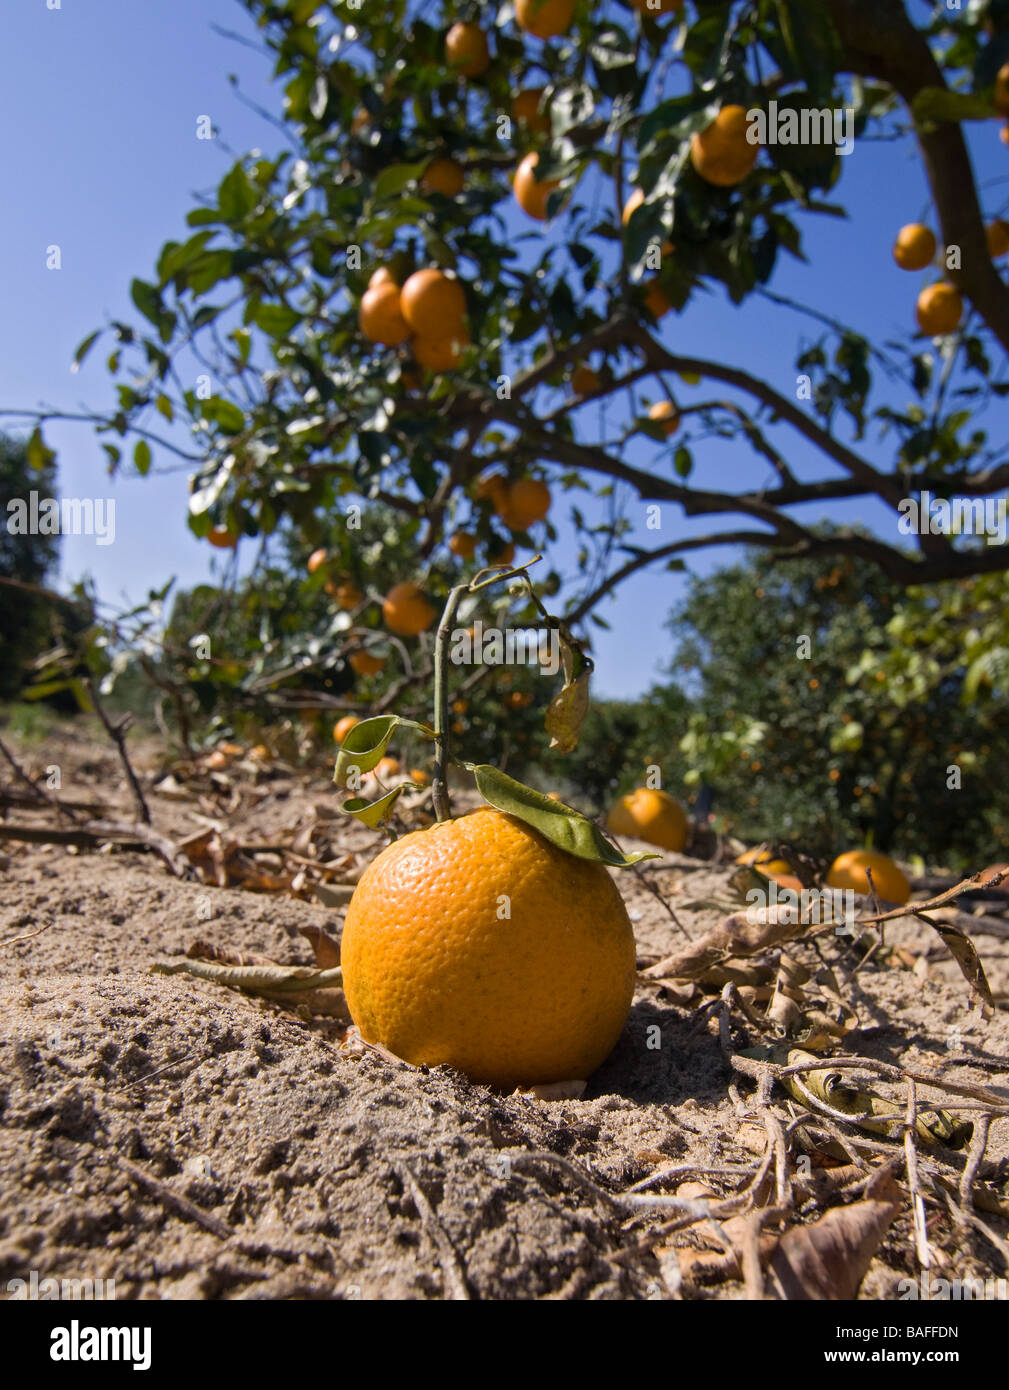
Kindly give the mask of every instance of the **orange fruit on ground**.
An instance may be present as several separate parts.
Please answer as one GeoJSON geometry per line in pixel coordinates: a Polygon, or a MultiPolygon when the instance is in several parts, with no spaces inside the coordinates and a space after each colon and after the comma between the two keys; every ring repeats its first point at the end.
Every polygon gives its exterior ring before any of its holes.
{"type": "Polygon", "coordinates": [[[439,372],[453,370],[459,366],[462,360],[463,352],[470,340],[465,328],[460,328],[452,338],[431,338],[420,335],[416,336],[411,345],[414,356],[418,364],[428,371],[439,372]]]}
{"type": "Polygon", "coordinates": [[[671,851],[682,851],[687,842],[688,824],[686,812],[676,800],[663,790],[642,787],[619,798],[608,813],[607,826],[614,835],[632,836],[671,851]]]}
{"type": "Polygon", "coordinates": [[[909,271],[918,271],[928,266],[935,256],[937,247],[935,236],[928,227],[920,223],[912,223],[902,227],[897,236],[893,249],[893,258],[900,268],[909,271]]]}
{"type": "Polygon", "coordinates": [[[266,745],[262,744],[257,744],[250,750],[249,757],[253,760],[262,762],[269,761],[271,756],[270,751],[266,745]]]}
{"type": "Polygon", "coordinates": [[[326,563],[327,557],[327,552],[325,548],[318,548],[310,556],[307,563],[307,570],[310,575],[313,574],[326,563]]]}
{"type": "Polygon", "coordinates": [[[464,184],[464,171],[456,161],[447,157],[437,157],[428,165],[420,181],[421,190],[428,193],[433,192],[440,193],[447,197],[456,197],[462,192],[464,184]]]}
{"type": "Polygon", "coordinates": [[[356,716],[348,714],[340,718],[333,727],[333,738],[336,743],[342,744],[348,734],[360,721],[356,716]]]}
{"type": "Polygon", "coordinates": [[[401,305],[401,291],[391,279],[384,281],[366,291],[361,300],[358,316],[358,324],[363,335],[371,341],[390,346],[400,345],[409,338],[411,329],[404,316],[401,305]]]}
{"type": "Polygon", "coordinates": [[[462,531],[454,533],[449,539],[448,544],[449,551],[458,558],[467,561],[472,560],[475,554],[477,541],[472,533],[462,531]]]}
{"type": "Polygon", "coordinates": [[[410,779],[419,787],[426,787],[430,782],[430,777],[428,773],[421,769],[411,769],[409,772],[410,779]]]}
{"type": "Polygon", "coordinates": [[[522,30],[540,39],[549,39],[566,33],[571,24],[575,10],[576,0],[516,0],[515,9],[516,22],[522,30]]]}
{"type": "Polygon", "coordinates": [[[477,1081],[505,1087],[589,1077],[609,1055],[625,1024],[636,983],[634,934],[617,887],[604,866],[567,855],[519,819],[484,806],[470,814],[409,833],[382,851],[363,873],[347,910],[342,939],[343,984],[352,1017],[365,1041],[383,1046],[414,1065],[450,1065],[477,1081]]]}
{"type": "Polygon", "coordinates": [[[455,71],[466,77],[474,77],[479,76],[486,71],[490,64],[490,57],[487,38],[483,31],[476,23],[455,23],[449,30],[445,42],[445,55],[447,64],[455,71]]]}
{"type": "Polygon", "coordinates": [[[401,291],[402,314],[410,330],[421,337],[441,342],[462,331],[466,312],[465,294],[459,281],[434,268],[428,268],[416,272],[408,278],[401,291]]]}
{"type": "Polygon", "coordinates": [[[891,858],[878,851],[872,850],[854,850],[843,854],[836,859],[829,870],[826,881],[828,887],[835,889],[850,889],[863,894],[870,894],[866,867],[871,871],[878,896],[882,899],[898,904],[906,903],[910,896],[910,886],[904,874],[891,858]]]}
{"type": "Polygon", "coordinates": [[[623,209],[622,216],[622,223],[625,227],[629,222],[633,214],[645,201],[645,194],[640,188],[636,188],[632,193],[627,200],[623,209]]]}
{"type": "Polygon", "coordinates": [[[357,675],[364,677],[377,674],[383,668],[384,658],[365,650],[359,650],[352,653],[348,659],[351,667],[357,675]]]}
{"type": "Polygon", "coordinates": [[[535,220],[547,220],[547,204],[551,195],[560,185],[558,180],[545,180],[538,183],[535,176],[535,169],[540,156],[534,151],[525,156],[519,165],[514,178],[513,188],[516,199],[524,212],[535,220]]]}
{"type": "Polygon", "coordinates": [[[952,285],[946,282],[939,282],[922,290],[918,298],[916,315],[919,326],[924,333],[934,336],[952,333],[959,325],[963,310],[963,303],[959,291],[952,285]]]}
{"type": "Polygon", "coordinates": [[[222,770],[228,767],[229,761],[228,755],[220,749],[216,749],[208,754],[205,759],[205,767],[209,770],[222,770]]]}
{"type": "Polygon", "coordinates": [[[460,698],[452,702],[451,708],[453,713],[460,715],[465,714],[468,709],[468,701],[460,698]]]}
{"type": "Polygon", "coordinates": [[[1002,115],[1009,115],[1009,61],[998,70],[995,83],[994,102],[996,110],[1002,115]]]}
{"type": "Polygon", "coordinates": [[[524,124],[532,133],[548,133],[551,127],[550,115],[540,109],[544,87],[523,89],[517,93],[512,102],[511,113],[513,121],[517,124],[524,124]]]}
{"type": "Polygon", "coordinates": [[[986,237],[989,253],[993,259],[998,259],[1009,253],[1009,224],[1001,219],[994,219],[986,228],[986,237]]]}
{"type": "Polygon", "coordinates": [[[746,108],[737,105],[723,107],[709,127],[692,135],[690,148],[691,160],[697,173],[708,182],[719,187],[732,187],[742,181],[752,170],[756,162],[760,147],[758,143],[750,143],[747,137],[748,125],[746,108]]]}
{"type": "Polygon", "coordinates": [[[509,528],[516,531],[525,531],[530,526],[544,519],[550,508],[552,499],[548,485],[539,478],[521,478],[508,485],[496,501],[496,511],[509,528]]]}
{"type": "Polygon", "coordinates": [[[755,847],[739,855],[736,860],[736,864],[758,868],[763,875],[789,887],[801,888],[801,882],[794,877],[792,866],[782,859],[774,858],[769,850],[758,851],[755,847]]]}
{"type": "Polygon", "coordinates": [[[399,636],[412,637],[429,628],[436,618],[436,611],[428,601],[423,592],[416,584],[406,581],[391,587],[383,602],[383,619],[389,630],[399,636]]]}
{"type": "Polygon", "coordinates": [[[645,305],[656,320],[661,319],[672,307],[671,303],[657,278],[653,278],[647,285],[644,300],[645,305]]]}
{"type": "Polygon", "coordinates": [[[398,283],[392,273],[388,268],[383,266],[376,269],[369,279],[368,286],[369,289],[375,288],[384,284],[392,284],[398,287],[398,283]]]}
{"type": "Polygon", "coordinates": [[[390,756],[385,756],[379,761],[374,770],[376,774],[379,778],[384,780],[388,778],[398,776],[401,771],[401,764],[397,758],[390,756]]]}
{"type": "Polygon", "coordinates": [[[578,395],[588,395],[597,391],[600,386],[600,379],[598,373],[587,364],[579,364],[574,370],[571,377],[571,386],[574,393],[578,395]]]}
{"type": "Polygon", "coordinates": [[[680,416],[671,402],[667,400],[653,403],[649,410],[649,418],[662,424],[663,434],[669,438],[679,428],[680,416]]]}

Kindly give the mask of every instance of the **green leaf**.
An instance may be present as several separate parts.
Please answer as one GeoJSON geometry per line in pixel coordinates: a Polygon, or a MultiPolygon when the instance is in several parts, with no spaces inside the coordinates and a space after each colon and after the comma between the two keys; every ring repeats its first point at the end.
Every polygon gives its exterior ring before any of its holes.
{"type": "Polygon", "coordinates": [[[372,771],[384,755],[389,742],[397,727],[413,728],[428,737],[434,737],[434,731],[427,725],[393,715],[380,715],[361,721],[347,734],[340,748],[334,771],[334,782],[338,785],[345,785],[352,768],[356,768],[362,773],[372,771]]]}
{"type": "Polygon", "coordinates": [[[78,372],[84,360],[97,339],[101,334],[102,330],[99,329],[87,336],[79,345],[74,354],[71,367],[71,371],[74,373],[78,372]]]}
{"type": "Polygon", "coordinates": [[[393,165],[380,173],[374,184],[374,196],[377,201],[382,201],[399,194],[411,182],[421,177],[429,161],[425,161],[414,163],[393,165]]]}
{"type": "Polygon", "coordinates": [[[155,403],[158,411],[171,423],[174,419],[174,409],[172,401],[166,394],[163,393],[158,395],[155,403]]]}
{"type": "Polygon", "coordinates": [[[409,784],[399,785],[374,802],[369,802],[359,797],[351,798],[342,804],[341,810],[371,828],[376,829],[388,818],[396,801],[409,784]]]}
{"type": "Polygon", "coordinates": [[[35,471],[42,471],[54,460],[55,454],[45,443],[40,427],[36,426],[29,439],[26,447],[29,466],[35,471]]]}
{"type": "Polygon", "coordinates": [[[232,170],[223,178],[218,190],[218,200],[221,213],[228,222],[242,221],[256,205],[257,195],[241,164],[236,164],[232,170]]]}
{"type": "Polygon", "coordinates": [[[513,779],[492,766],[484,764],[475,766],[473,770],[478,790],[491,805],[504,812],[515,816],[530,825],[556,846],[574,857],[615,867],[628,867],[642,859],[662,856],[652,852],[639,852],[627,857],[606,839],[596,825],[577,811],[513,779]]]}
{"type": "Polygon", "coordinates": [[[251,315],[251,321],[271,337],[277,338],[286,336],[300,320],[300,315],[288,306],[280,304],[259,304],[251,315]]]}
{"type": "Polygon", "coordinates": [[[156,326],[160,325],[164,314],[164,310],[158,290],[153,286],[138,278],[134,278],[131,283],[130,290],[131,299],[141,314],[156,326]]]}
{"type": "Polygon", "coordinates": [[[141,476],[146,476],[150,469],[152,458],[150,447],[145,440],[141,439],[137,443],[134,450],[134,463],[141,476]]]}
{"type": "Polygon", "coordinates": [[[917,124],[956,122],[967,120],[989,120],[996,114],[991,102],[985,98],[972,94],[954,91],[944,87],[927,87],[919,91],[912,102],[912,113],[917,124]]]}

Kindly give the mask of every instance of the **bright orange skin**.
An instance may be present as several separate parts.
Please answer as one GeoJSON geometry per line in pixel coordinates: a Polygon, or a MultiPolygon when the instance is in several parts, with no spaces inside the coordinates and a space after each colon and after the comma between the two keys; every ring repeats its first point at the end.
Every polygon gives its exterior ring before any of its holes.
{"type": "Polygon", "coordinates": [[[649,311],[656,320],[660,319],[673,308],[671,302],[657,279],[652,279],[647,285],[644,301],[649,311]]]}
{"type": "Polygon", "coordinates": [[[747,851],[737,857],[735,864],[754,867],[764,876],[774,880],[780,885],[800,892],[802,887],[801,881],[794,876],[792,866],[782,859],[775,859],[767,849],[761,852],[754,848],[747,851]]]}
{"type": "Polygon", "coordinates": [[[482,75],[490,65],[490,55],[486,36],[479,26],[473,23],[457,23],[449,29],[445,42],[445,54],[448,65],[456,72],[465,77],[474,77],[482,75]]]}
{"type": "Polygon", "coordinates": [[[994,97],[994,104],[997,111],[1002,115],[1009,115],[1009,61],[1000,68],[996,77],[994,97]]]}
{"type": "Polygon", "coordinates": [[[224,527],[214,527],[208,532],[206,537],[210,544],[216,548],[231,549],[237,545],[238,538],[235,533],[224,527]]]}
{"type": "Polygon", "coordinates": [[[430,782],[430,777],[428,773],[421,769],[411,769],[409,772],[410,779],[419,787],[426,787],[430,782]]]}
{"type": "Polygon", "coordinates": [[[383,603],[383,618],[388,629],[399,636],[412,637],[429,628],[435,620],[436,612],[417,585],[411,582],[403,582],[391,588],[383,603]]]}
{"type": "Polygon", "coordinates": [[[473,559],[476,549],[476,537],[469,532],[455,532],[449,539],[448,544],[450,552],[458,558],[468,561],[473,559]]]}
{"type": "Polygon", "coordinates": [[[535,170],[539,157],[537,153],[533,152],[526,155],[520,163],[515,175],[513,188],[516,199],[524,212],[533,219],[541,221],[547,220],[547,204],[551,194],[559,187],[559,181],[554,180],[536,181],[535,170]]]}
{"type": "Polygon", "coordinates": [[[986,237],[989,253],[993,259],[998,259],[1009,253],[1009,225],[1003,219],[995,219],[986,227],[986,237]]]}
{"type": "Polygon", "coordinates": [[[466,311],[465,294],[458,280],[450,278],[441,270],[428,268],[416,272],[408,278],[401,292],[402,313],[411,331],[419,336],[436,341],[442,341],[462,332],[466,311]]]}
{"type": "Polygon", "coordinates": [[[398,287],[397,281],[389,269],[385,267],[378,267],[369,278],[368,289],[376,288],[384,284],[391,284],[398,287]]]}
{"type": "Polygon", "coordinates": [[[391,279],[380,283],[364,292],[359,309],[358,321],[361,332],[371,341],[390,346],[400,345],[409,338],[411,329],[403,314],[401,304],[401,292],[391,279]]]}
{"type": "Polygon", "coordinates": [[[334,725],[333,732],[334,741],[341,745],[348,734],[360,721],[356,716],[348,714],[344,716],[334,725]]]}
{"type": "Polygon", "coordinates": [[[625,227],[629,222],[635,210],[645,202],[645,196],[643,190],[639,189],[635,189],[628,198],[623,209],[622,216],[622,223],[625,227]]]}
{"type": "Polygon", "coordinates": [[[516,531],[525,531],[530,526],[544,519],[549,511],[552,499],[548,486],[541,479],[521,478],[510,484],[494,499],[498,514],[509,528],[516,531]]]}
{"type": "Polygon", "coordinates": [[[732,187],[742,181],[752,170],[758,157],[760,146],[747,141],[747,113],[743,106],[731,105],[723,108],[705,130],[694,133],[691,139],[691,160],[697,173],[708,182],[718,187],[732,187]]]}
{"type": "Polygon", "coordinates": [[[523,31],[541,39],[548,39],[562,35],[570,28],[576,5],[576,0],[516,0],[515,9],[516,22],[523,31]]]}
{"type": "Polygon", "coordinates": [[[567,855],[519,820],[485,806],[471,814],[405,835],[387,848],[365,869],[347,911],[342,940],[343,983],[350,1011],[365,1040],[383,1046],[415,1065],[451,1065],[475,1080],[506,1087],[589,1077],[610,1053],[626,1021],[635,985],[635,943],[626,908],[605,867],[567,855]]]}
{"type": "Polygon", "coordinates": [[[351,667],[357,675],[364,677],[376,674],[383,668],[384,659],[370,652],[362,650],[351,654],[348,659],[351,667]]]}
{"type": "Polygon", "coordinates": [[[657,402],[649,408],[649,419],[662,423],[664,436],[669,437],[679,428],[680,417],[669,400],[657,402]]]}
{"type": "Polygon", "coordinates": [[[399,775],[401,771],[401,765],[398,759],[390,756],[387,756],[380,759],[375,769],[376,774],[380,779],[385,780],[399,775]]]}
{"type": "Polygon", "coordinates": [[[511,114],[514,122],[518,124],[524,124],[531,133],[548,133],[551,127],[549,114],[540,110],[540,103],[544,92],[544,88],[526,88],[517,93],[512,102],[511,114]]]}
{"type": "Polygon", "coordinates": [[[464,185],[464,171],[456,161],[447,157],[437,157],[429,164],[420,181],[420,186],[423,192],[438,192],[447,197],[456,197],[462,192],[464,185]]]}
{"type": "Polygon", "coordinates": [[[963,311],[963,303],[959,291],[952,285],[945,282],[940,282],[923,290],[918,298],[916,315],[918,324],[924,333],[933,336],[952,333],[959,325],[963,311]]]}
{"type": "Polygon", "coordinates": [[[344,610],[348,611],[357,607],[363,602],[364,596],[352,581],[346,580],[335,584],[330,581],[324,586],[327,593],[336,600],[337,606],[344,610]]]}
{"type": "Polygon", "coordinates": [[[453,337],[436,339],[419,335],[415,337],[411,345],[415,360],[426,370],[433,372],[442,372],[456,369],[460,365],[464,349],[470,340],[464,328],[460,329],[453,337]]]}
{"type": "Polygon", "coordinates": [[[850,889],[863,894],[870,894],[866,867],[870,868],[878,896],[882,899],[898,904],[906,903],[910,896],[910,885],[900,868],[887,856],[878,851],[870,850],[853,850],[839,856],[830,868],[826,881],[828,887],[835,889],[850,889]]]}
{"type": "Polygon", "coordinates": [[[327,552],[323,547],[316,550],[311,554],[307,563],[307,570],[310,575],[314,574],[326,563],[327,557],[327,552]]]}
{"type": "Polygon", "coordinates": [[[935,236],[926,225],[913,222],[902,227],[897,236],[893,249],[894,260],[900,268],[909,271],[919,271],[928,266],[934,258],[937,249],[935,236]]]}
{"type": "Polygon", "coordinates": [[[611,809],[607,818],[607,826],[614,835],[632,836],[676,853],[682,851],[687,842],[688,824],[686,813],[681,805],[664,790],[641,787],[620,798],[611,809]]]}

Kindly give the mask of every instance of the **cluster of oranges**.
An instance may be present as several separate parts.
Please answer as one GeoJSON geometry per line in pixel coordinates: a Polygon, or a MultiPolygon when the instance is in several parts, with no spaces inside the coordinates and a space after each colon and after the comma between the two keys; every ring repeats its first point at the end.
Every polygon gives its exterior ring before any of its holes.
{"type": "Polygon", "coordinates": [[[392,348],[409,342],[415,361],[424,369],[435,372],[451,370],[459,365],[464,348],[470,342],[466,324],[466,299],[461,283],[441,269],[425,268],[412,274],[401,288],[388,268],[381,267],[374,272],[359,307],[358,321],[361,332],[369,341],[392,348]]]}
{"type": "MultiPolygon", "coordinates": [[[[513,532],[524,532],[547,517],[552,503],[552,495],[546,482],[536,477],[524,476],[509,481],[502,473],[495,472],[477,481],[476,495],[480,502],[489,502],[496,515],[513,532]]],[[[473,532],[461,530],[453,533],[448,540],[448,549],[456,558],[468,562],[474,558],[479,540],[473,532]]],[[[488,557],[492,563],[510,565],[516,556],[514,542],[508,541],[492,547],[488,557]]]]}
{"type": "MultiPolygon", "coordinates": [[[[925,287],[918,296],[916,315],[919,329],[930,336],[949,334],[958,329],[963,313],[963,299],[955,285],[943,280],[925,287]]],[[[899,230],[893,248],[893,258],[901,269],[912,272],[923,270],[935,262],[937,254],[937,240],[931,229],[923,223],[908,223],[899,230]]],[[[1000,259],[1009,254],[1009,224],[996,217],[985,228],[989,255],[994,259],[1000,259]]]]}

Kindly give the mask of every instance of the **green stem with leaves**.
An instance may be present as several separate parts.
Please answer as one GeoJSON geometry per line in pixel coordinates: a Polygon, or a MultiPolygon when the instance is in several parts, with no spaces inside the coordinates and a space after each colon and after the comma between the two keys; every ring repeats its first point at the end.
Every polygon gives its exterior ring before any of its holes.
{"type": "Polygon", "coordinates": [[[448,646],[459,603],[463,596],[471,590],[468,582],[451,589],[436,635],[434,657],[434,702],[435,762],[432,795],[437,821],[451,819],[451,806],[447,782],[448,738],[448,646]]]}

